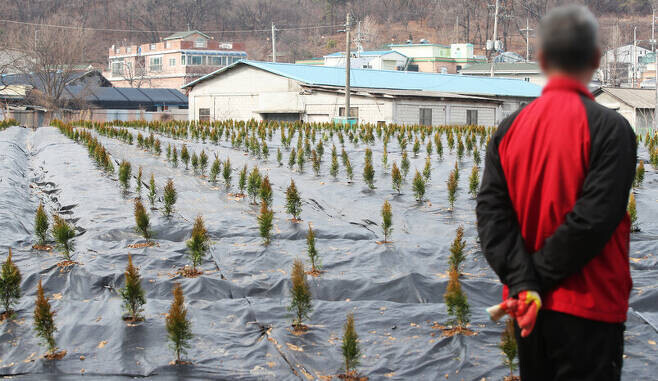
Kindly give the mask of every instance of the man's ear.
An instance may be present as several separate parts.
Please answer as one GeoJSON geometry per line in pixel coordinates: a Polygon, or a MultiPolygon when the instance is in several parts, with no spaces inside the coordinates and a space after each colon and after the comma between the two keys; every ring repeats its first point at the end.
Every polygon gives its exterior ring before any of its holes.
{"type": "Polygon", "coordinates": [[[599,68],[602,56],[602,52],[600,48],[598,46],[595,50],[592,58],[591,67],[592,70],[596,70],[599,68]]]}
{"type": "Polygon", "coordinates": [[[548,64],[546,60],[544,52],[541,50],[540,49],[537,56],[539,65],[542,71],[542,72],[546,74],[548,70],[548,64]]]}

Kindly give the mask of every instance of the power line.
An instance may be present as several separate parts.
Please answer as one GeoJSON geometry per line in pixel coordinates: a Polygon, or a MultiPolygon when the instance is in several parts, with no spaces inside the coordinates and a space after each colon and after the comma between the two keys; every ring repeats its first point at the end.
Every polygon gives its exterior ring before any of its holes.
{"type": "MultiPolygon", "coordinates": [[[[0,22],[5,23],[39,27],[46,28],[54,28],[76,30],[82,30],[108,32],[139,33],[173,33],[180,32],[180,30],[148,30],[126,29],[97,28],[83,27],[79,27],[67,25],[59,25],[38,23],[24,22],[12,20],[0,19],[0,22]]],[[[296,26],[276,28],[277,31],[287,31],[332,28],[342,27],[344,25],[317,25],[313,26],[296,26]]],[[[271,32],[270,28],[265,29],[255,29],[233,30],[229,30],[201,31],[203,32],[212,34],[229,33],[242,33],[265,32],[271,32]]]]}

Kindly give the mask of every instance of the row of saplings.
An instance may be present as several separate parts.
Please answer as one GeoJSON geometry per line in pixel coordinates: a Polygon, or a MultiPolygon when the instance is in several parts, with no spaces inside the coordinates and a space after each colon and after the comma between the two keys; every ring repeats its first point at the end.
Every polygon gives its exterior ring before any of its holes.
{"type": "MultiPolygon", "coordinates": [[[[461,265],[465,259],[463,233],[463,229],[460,225],[450,248],[449,269],[449,282],[444,297],[449,315],[453,317],[448,326],[436,325],[448,336],[456,334],[471,335],[475,333],[467,328],[470,314],[467,299],[460,285],[461,265]]],[[[288,308],[294,315],[292,323],[295,333],[302,333],[310,328],[303,323],[309,318],[312,307],[312,296],[306,274],[317,276],[321,274],[319,256],[315,244],[315,236],[310,224],[307,236],[307,252],[311,265],[311,270],[306,272],[302,261],[298,259],[293,262],[291,274],[291,300],[288,308]]],[[[190,321],[187,317],[182,288],[179,283],[175,283],[173,290],[173,300],[166,318],[166,327],[171,345],[176,355],[176,363],[187,363],[181,359],[181,354],[185,354],[193,337],[190,321]]],[[[34,312],[34,327],[38,336],[49,349],[43,358],[50,359],[61,359],[67,352],[63,350],[58,351],[54,335],[57,329],[53,318],[54,314],[39,279],[34,312]]],[[[125,275],[125,285],[119,292],[123,300],[123,306],[126,312],[124,319],[131,322],[144,320],[142,313],[146,299],[138,269],[133,264],[129,255],[125,275]]],[[[0,301],[4,310],[2,319],[14,317],[12,307],[17,303],[21,295],[20,285],[22,277],[17,266],[12,262],[11,248],[0,272],[0,301]]],[[[358,373],[356,367],[359,363],[360,352],[358,338],[354,326],[354,317],[350,313],[344,326],[342,349],[345,373],[338,376],[345,379],[366,379],[358,373]]],[[[209,249],[210,238],[202,217],[197,216],[190,238],[186,243],[194,265],[198,264],[209,249]]],[[[510,320],[503,333],[500,347],[504,354],[505,363],[510,369],[510,379],[515,368],[516,347],[512,324],[510,320]]],[[[48,218],[40,204],[35,217],[35,234],[39,245],[44,245],[47,241],[48,218]]],[[[392,215],[389,202],[385,202],[382,211],[382,228],[386,242],[392,231],[392,215]]],[[[66,252],[72,248],[70,244],[62,243],[55,232],[55,221],[52,231],[60,249],[66,252]]],[[[136,200],[136,219],[138,230],[143,231],[138,214],[139,210],[136,200]]]]}

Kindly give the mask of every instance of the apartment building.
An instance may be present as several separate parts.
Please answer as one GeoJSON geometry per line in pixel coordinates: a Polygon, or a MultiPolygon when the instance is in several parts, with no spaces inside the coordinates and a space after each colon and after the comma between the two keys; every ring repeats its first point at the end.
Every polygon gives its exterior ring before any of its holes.
{"type": "Polygon", "coordinates": [[[404,44],[390,44],[389,48],[409,58],[407,70],[411,71],[430,72],[446,74],[456,74],[464,67],[470,64],[486,62],[486,58],[475,56],[473,44],[467,43],[458,43],[446,45],[431,43],[424,39],[417,43],[410,41],[404,44]]]}
{"type": "Polygon", "coordinates": [[[114,46],[110,47],[109,52],[108,67],[103,74],[115,87],[160,88],[178,88],[204,75],[248,57],[242,44],[229,42],[219,42],[197,30],[174,33],[158,42],[138,45],[114,46]]]}

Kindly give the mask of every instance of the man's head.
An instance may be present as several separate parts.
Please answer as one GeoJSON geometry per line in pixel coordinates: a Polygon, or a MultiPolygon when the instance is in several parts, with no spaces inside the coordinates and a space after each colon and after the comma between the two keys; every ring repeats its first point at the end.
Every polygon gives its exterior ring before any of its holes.
{"type": "Polygon", "coordinates": [[[599,65],[601,54],[598,38],[598,23],[594,15],[586,7],[572,5],[553,9],[541,20],[539,28],[539,62],[543,71],[549,77],[556,74],[572,76],[587,84],[590,80],[593,74],[599,65]]]}

